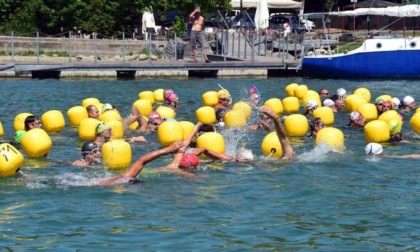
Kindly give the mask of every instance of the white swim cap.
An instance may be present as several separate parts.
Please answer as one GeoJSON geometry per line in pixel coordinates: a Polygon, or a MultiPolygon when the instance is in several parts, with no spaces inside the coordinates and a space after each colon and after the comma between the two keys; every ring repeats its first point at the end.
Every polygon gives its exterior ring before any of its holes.
{"type": "Polygon", "coordinates": [[[379,155],[383,153],[383,148],[381,144],[377,143],[369,143],[365,148],[365,154],[368,155],[373,155],[371,156],[379,155]]]}
{"type": "Polygon", "coordinates": [[[306,107],[308,110],[312,109],[317,108],[318,105],[316,101],[314,100],[308,100],[307,104],[306,102],[306,107]]]}
{"type": "Polygon", "coordinates": [[[393,96],[392,101],[395,107],[396,105],[397,107],[401,105],[401,101],[396,97],[394,97],[393,96]]]}
{"type": "Polygon", "coordinates": [[[350,114],[350,119],[353,121],[359,120],[359,119],[363,118],[363,116],[360,112],[354,111],[350,114]]]}
{"type": "Polygon", "coordinates": [[[334,101],[330,99],[325,99],[323,102],[323,106],[331,107],[331,106],[335,105],[334,101]]]}
{"type": "Polygon", "coordinates": [[[241,147],[237,152],[236,158],[238,159],[252,161],[254,158],[252,151],[252,150],[241,147]]]}
{"type": "Polygon", "coordinates": [[[337,95],[340,97],[344,97],[346,94],[346,90],[343,88],[339,88],[337,91],[337,95]]]}
{"type": "Polygon", "coordinates": [[[415,101],[413,97],[411,96],[405,96],[403,100],[403,104],[405,105],[409,105],[409,104],[414,102],[415,101]]]}

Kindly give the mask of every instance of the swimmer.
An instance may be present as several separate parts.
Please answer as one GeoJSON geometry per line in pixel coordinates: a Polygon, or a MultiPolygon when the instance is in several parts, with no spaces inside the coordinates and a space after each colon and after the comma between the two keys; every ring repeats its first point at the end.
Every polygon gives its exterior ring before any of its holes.
{"type": "Polygon", "coordinates": [[[281,159],[285,160],[287,159],[291,159],[295,157],[295,155],[294,151],[287,138],[286,133],[280,121],[278,116],[273,110],[269,108],[264,106],[262,109],[262,112],[273,120],[276,130],[277,135],[282,148],[283,152],[281,159]]]}
{"type": "Polygon", "coordinates": [[[96,163],[100,163],[101,162],[100,157],[101,155],[99,147],[96,143],[89,141],[84,143],[81,149],[81,154],[84,158],[77,160],[72,163],[73,166],[84,167],[89,167],[94,164],[96,163]]]}
{"type": "Polygon", "coordinates": [[[319,95],[322,100],[325,99],[329,98],[330,97],[330,93],[329,93],[328,89],[323,88],[319,90],[319,95]]]}
{"type": "Polygon", "coordinates": [[[110,140],[112,133],[112,129],[109,125],[109,124],[105,122],[102,122],[97,125],[95,130],[96,134],[96,138],[94,142],[99,146],[103,145],[104,144],[110,140]]]}
{"type": "Polygon", "coordinates": [[[382,145],[378,143],[370,143],[366,145],[365,150],[365,154],[369,156],[377,156],[393,158],[409,159],[411,158],[418,159],[420,158],[420,154],[409,154],[397,156],[392,156],[384,155],[384,151],[382,145]]]}
{"type": "Polygon", "coordinates": [[[402,102],[401,107],[401,112],[406,113],[410,111],[411,109],[415,109],[416,107],[415,101],[413,97],[411,96],[405,96],[402,102]]]}
{"type": "Polygon", "coordinates": [[[335,101],[334,99],[335,106],[339,112],[341,110],[346,110],[346,108],[345,101],[341,99],[336,99],[335,101]]]}
{"type": "Polygon", "coordinates": [[[35,128],[42,128],[42,124],[41,121],[35,116],[31,115],[26,117],[24,123],[26,132],[27,131],[28,131],[35,128]]]}
{"type": "Polygon", "coordinates": [[[336,113],[337,112],[337,108],[334,101],[330,99],[326,98],[328,99],[325,99],[322,103],[324,107],[328,107],[332,109],[333,113],[336,113]]]}
{"type": "Polygon", "coordinates": [[[136,130],[136,131],[141,132],[155,132],[159,129],[158,128],[164,121],[158,112],[154,111],[153,111],[149,113],[148,117],[148,121],[142,116],[141,115],[139,116],[140,122],[138,127],[136,130]]]}
{"type": "Polygon", "coordinates": [[[88,117],[91,118],[98,119],[99,121],[99,114],[100,116],[98,108],[94,105],[90,105],[86,107],[86,109],[88,113],[88,117]]]}
{"type": "Polygon", "coordinates": [[[173,159],[171,164],[165,167],[158,169],[159,171],[169,173],[174,173],[190,178],[196,178],[196,175],[188,172],[188,170],[193,169],[197,167],[199,163],[199,159],[195,154],[191,153],[185,154],[185,150],[191,142],[192,138],[196,135],[201,124],[202,123],[197,123],[192,132],[184,141],[177,141],[170,145],[162,149],[153,151],[146,154],[138,159],[135,163],[131,165],[129,169],[119,175],[103,181],[99,184],[104,185],[108,185],[112,184],[121,179],[135,179],[142,170],[146,164],[164,155],[173,154],[173,159]]]}
{"type": "Polygon", "coordinates": [[[401,105],[401,101],[396,97],[394,97],[392,98],[393,106],[394,110],[398,110],[399,109],[401,105]]]}
{"type": "Polygon", "coordinates": [[[376,107],[378,114],[378,116],[387,111],[391,110],[392,108],[392,103],[390,101],[377,98],[375,101],[376,107]]]}
{"type": "Polygon", "coordinates": [[[308,100],[308,102],[306,104],[306,110],[305,115],[308,115],[313,116],[313,112],[317,107],[318,109],[318,105],[316,101],[314,100],[308,100]]]}
{"type": "Polygon", "coordinates": [[[164,91],[164,95],[165,105],[167,106],[175,109],[176,108],[179,106],[179,99],[175,92],[172,90],[169,89],[164,91]]]}
{"type": "Polygon", "coordinates": [[[402,135],[402,123],[398,120],[392,120],[388,122],[388,126],[390,130],[390,140],[388,141],[392,142],[409,143],[409,141],[407,140],[403,140],[402,135]]]}
{"type": "Polygon", "coordinates": [[[219,153],[209,149],[205,148],[197,148],[192,151],[196,155],[204,154],[208,157],[212,158],[214,160],[228,161],[235,162],[241,162],[239,163],[249,162],[253,161],[254,157],[252,151],[252,150],[241,147],[237,152],[235,157],[229,155],[224,153],[219,153]]]}
{"type": "Polygon", "coordinates": [[[349,122],[347,126],[351,128],[363,128],[365,125],[365,119],[361,113],[356,111],[353,111],[349,116],[349,122]]]}
{"type": "Polygon", "coordinates": [[[325,124],[323,122],[321,118],[313,118],[309,123],[309,130],[308,137],[312,139],[315,139],[318,132],[323,128],[325,128],[325,124]]]}

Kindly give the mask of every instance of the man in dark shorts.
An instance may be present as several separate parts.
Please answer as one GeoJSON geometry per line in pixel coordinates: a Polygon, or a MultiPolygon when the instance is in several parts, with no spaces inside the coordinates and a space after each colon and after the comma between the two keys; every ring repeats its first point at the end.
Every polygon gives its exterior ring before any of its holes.
{"type": "Polygon", "coordinates": [[[203,55],[206,63],[210,63],[207,56],[204,46],[202,33],[204,25],[204,17],[201,16],[201,11],[199,7],[196,7],[194,11],[190,14],[190,18],[192,21],[192,26],[190,35],[192,50],[195,64],[196,62],[197,64],[197,53],[196,51],[197,47],[197,43],[203,50],[203,55]]]}

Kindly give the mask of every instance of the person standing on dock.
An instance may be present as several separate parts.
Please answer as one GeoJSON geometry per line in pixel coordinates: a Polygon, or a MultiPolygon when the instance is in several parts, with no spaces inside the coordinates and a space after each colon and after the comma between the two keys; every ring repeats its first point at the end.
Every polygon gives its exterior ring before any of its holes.
{"type": "Polygon", "coordinates": [[[199,44],[202,49],[204,58],[205,59],[205,63],[210,63],[207,56],[204,46],[202,33],[204,25],[204,18],[205,17],[201,16],[201,12],[200,7],[195,7],[194,11],[190,14],[190,18],[192,19],[192,26],[190,36],[193,55],[194,61],[194,63],[197,63],[197,54],[196,50],[197,48],[197,44],[199,44]]]}

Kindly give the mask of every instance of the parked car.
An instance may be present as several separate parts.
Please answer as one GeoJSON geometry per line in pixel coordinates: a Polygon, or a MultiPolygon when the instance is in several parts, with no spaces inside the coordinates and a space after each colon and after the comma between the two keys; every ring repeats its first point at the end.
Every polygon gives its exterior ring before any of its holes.
{"type": "Polygon", "coordinates": [[[209,13],[205,19],[204,27],[205,26],[206,27],[227,28],[227,29],[232,27],[232,23],[235,17],[239,12],[239,10],[235,10],[229,11],[224,10],[224,11],[217,12],[209,13]]]}
{"type": "Polygon", "coordinates": [[[299,32],[305,30],[305,25],[300,22],[299,21],[299,17],[295,15],[283,14],[275,14],[270,16],[269,21],[269,28],[271,29],[283,31],[285,30],[285,24],[289,24],[291,32],[294,33],[295,31],[299,32]]]}
{"type": "Polygon", "coordinates": [[[179,14],[179,11],[177,10],[171,10],[161,15],[160,16],[160,25],[164,27],[172,27],[175,21],[175,17],[179,14]]]}
{"type": "MultiPolygon", "coordinates": [[[[242,26],[243,28],[250,29],[255,29],[256,27],[254,23],[255,13],[256,12],[249,12],[251,11],[245,12],[244,10],[243,15],[244,24],[242,26]]],[[[241,13],[238,13],[235,17],[232,22],[232,28],[239,28],[241,25],[240,20],[241,22],[241,13]]]]}

